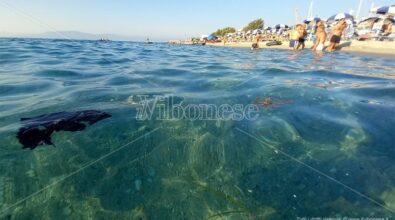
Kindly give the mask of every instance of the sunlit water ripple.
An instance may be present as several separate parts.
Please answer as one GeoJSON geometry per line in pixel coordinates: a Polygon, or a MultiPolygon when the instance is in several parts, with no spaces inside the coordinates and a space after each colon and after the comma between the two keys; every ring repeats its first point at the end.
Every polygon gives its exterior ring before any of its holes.
{"type": "Polygon", "coordinates": [[[0,39],[0,217],[7,219],[292,219],[302,217],[391,217],[395,208],[395,76],[395,58],[351,53],[314,54],[309,51],[297,52],[278,50],[251,51],[247,49],[225,48],[180,45],[109,42],[26,39],[0,39]],[[184,104],[253,104],[256,98],[270,98],[285,103],[261,108],[257,119],[252,121],[196,121],[184,120],[176,121],[136,121],[137,108],[130,100],[133,95],[156,95],[184,97],[184,104]],[[96,124],[81,132],[59,132],[52,135],[57,147],[43,146],[33,151],[23,150],[15,136],[20,126],[20,118],[61,111],[72,111],[94,109],[111,113],[113,117],[96,124]],[[132,141],[137,140],[121,150],[23,201],[19,201],[116,149],[132,141]]]}

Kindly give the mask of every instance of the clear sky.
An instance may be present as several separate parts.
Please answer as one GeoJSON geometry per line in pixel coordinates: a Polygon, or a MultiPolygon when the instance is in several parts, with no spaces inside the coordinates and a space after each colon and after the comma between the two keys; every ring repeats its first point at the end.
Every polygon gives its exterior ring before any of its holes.
{"type": "MultiPolygon", "coordinates": [[[[310,0],[200,0],[196,1],[180,0],[142,0],[138,1],[132,0],[0,0],[0,35],[34,34],[51,31],[77,31],[98,34],[114,34],[130,36],[145,36],[160,39],[169,39],[191,37],[210,33],[221,27],[230,26],[240,29],[250,21],[257,18],[263,18],[267,25],[271,26],[280,23],[295,24],[295,8],[299,9],[300,20],[307,17],[310,0]]],[[[324,19],[338,12],[348,12],[352,10],[356,11],[360,0],[314,0],[314,14],[324,19]]],[[[395,0],[365,0],[362,9],[362,14],[366,15],[372,3],[377,6],[395,4],[395,0]]]]}

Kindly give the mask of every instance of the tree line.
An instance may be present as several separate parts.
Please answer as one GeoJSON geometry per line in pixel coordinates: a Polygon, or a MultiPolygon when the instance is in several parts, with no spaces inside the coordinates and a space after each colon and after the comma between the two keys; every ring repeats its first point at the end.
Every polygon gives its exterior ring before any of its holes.
{"type": "MultiPolygon", "coordinates": [[[[252,21],[246,26],[242,29],[245,32],[250,30],[263,29],[264,25],[264,20],[262,19],[257,19],[253,21],[252,21]]],[[[226,28],[219,29],[213,33],[212,34],[212,35],[217,36],[223,36],[229,33],[235,33],[236,31],[237,30],[233,27],[224,27],[226,28]]]]}

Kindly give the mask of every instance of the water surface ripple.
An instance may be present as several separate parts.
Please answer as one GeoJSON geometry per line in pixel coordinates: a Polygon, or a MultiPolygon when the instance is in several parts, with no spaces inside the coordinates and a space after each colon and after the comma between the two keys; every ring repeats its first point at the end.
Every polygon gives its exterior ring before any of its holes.
{"type": "Polygon", "coordinates": [[[273,50],[252,51],[245,49],[143,43],[79,41],[32,39],[0,39],[0,218],[9,219],[295,219],[299,217],[394,217],[395,200],[395,57],[347,53],[315,54],[307,50],[300,52],[273,50]],[[252,121],[184,121],[136,121],[137,109],[131,98],[136,95],[173,95],[183,98],[183,104],[253,104],[256,98],[271,98],[286,104],[260,108],[259,117],[252,121]],[[19,118],[61,111],[74,111],[88,109],[107,111],[114,116],[79,133],[59,132],[52,137],[58,147],[44,146],[34,151],[23,151],[15,136],[20,125],[19,118]],[[136,139],[132,144],[22,202],[18,202],[95,160],[136,139]],[[325,175],[335,179],[342,184],[329,179],[325,175]],[[318,173],[309,166],[325,174],[318,173]]]}

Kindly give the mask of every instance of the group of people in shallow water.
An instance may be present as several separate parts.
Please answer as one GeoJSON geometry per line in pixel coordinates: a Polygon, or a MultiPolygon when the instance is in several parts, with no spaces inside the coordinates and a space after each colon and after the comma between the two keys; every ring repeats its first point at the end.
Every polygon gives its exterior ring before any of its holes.
{"type": "MultiPolygon", "coordinates": [[[[296,50],[303,49],[305,48],[305,41],[308,34],[306,28],[306,24],[297,24],[295,30],[290,33],[290,46],[296,50]]],[[[335,51],[339,47],[341,39],[343,33],[347,27],[346,19],[341,19],[332,29],[330,39],[330,43],[326,50],[326,51],[331,52],[335,51]]],[[[316,25],[315,30],[315,36],[316,38],[313,46],[311,49],[315,51],[322,51],[325,49],[325,45],[328,35],[326,31],[325,23],[323,21],[319,21],[316,25]]]]}
{"type": "MultiPolygon", "coordinates": [[[[324,51],[324,49],[329,52],[332,52],[338,49],[343,33],[347,27],[347,23],[345,19],[340,19],[336,25],[332,28],[331,33],[327,33],[325,23],[322,21],[317,22],[315,29],[315,40],[314,44],[311,49],[314,51],[324,51]],[[325,44],[327,40],[328,34],[330,35],[330,42],[329,46],[325,48],[325,44]]],[[[297,24],[294,30],[291,31],[289,37],[290,41],[289,46],[295,50],[305,49],[305,42],[308,35],[305,24],[297,24]]],[[[259,43],[261,39],[260,35],[257,35],[251,49],[259,49],[259,43]]]]}

